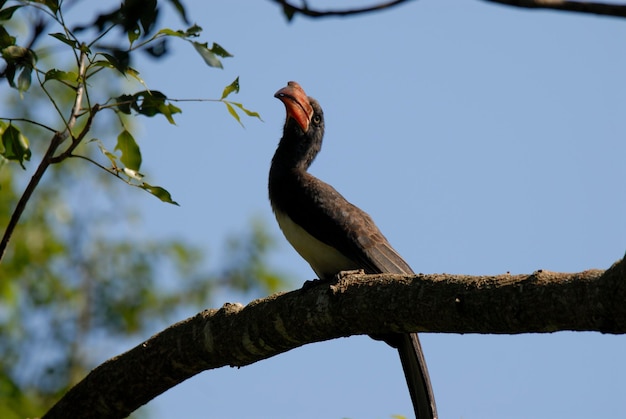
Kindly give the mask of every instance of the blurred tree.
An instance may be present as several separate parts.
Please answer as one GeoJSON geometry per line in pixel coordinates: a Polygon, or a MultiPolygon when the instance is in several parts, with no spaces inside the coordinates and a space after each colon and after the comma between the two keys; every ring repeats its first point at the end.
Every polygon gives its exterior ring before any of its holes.
{"type": "MultiPolygon", "coordinates": [[[[158,1],[127,0],[112,11],[86,16],[82,22],[66,22],[64,13],[70,8],[81,7],[80,2],[59,0],[13,1],[0,0],[0,50],[4,61],[0,76],[6,80],[0,113],[0,228],[4,234],[0,248],[0,415],[5,419],[40,415],[104,355],[172,320],[173,314],[183,307],[202,307],[216,286],[245,291],[274,291],[282,279],[262,263],[273,242],[257,221],[249,234],[231,240],[229,247],[232,258],[218,273],[203,272],[203,253],[198,247],[172,239],[155,241],[130,234],[140,218],[134,207],[114,198],[114,190],[124,182],[142,189],[171,204],[176,204],[166,189],[146,183],[140,173],[141,151],[132,133],[138,115],[162,115],[173,123],[173,115],[181,111],[161,92],[147,88],[132,65],[137,50],[161,60],[167,56],[169,38],[188,42],[209,66],[222,68],[221,59],[231,56],[222,46],[197,42],[202,29],[194,24],[185,30],[155,29],[162,8],[158,1]],[[176,285],[162,283],[164,271],[177,278],[176,285]],[[128,80],[134,80],[140,91],[127,94],[128,80]],[[41,161],[33,174],[29,159],[41,161]],[[93,172],[94,168],[107,172],[103,176],[93,172]]],[[[240,89],[237,79],[217,98],[240,123],[239,110],[251,117],[259,115],[226,98],[240,89]]],[[[188,23],[185,10],[180,0],[168,1],[183,22],[188,23]]]]}

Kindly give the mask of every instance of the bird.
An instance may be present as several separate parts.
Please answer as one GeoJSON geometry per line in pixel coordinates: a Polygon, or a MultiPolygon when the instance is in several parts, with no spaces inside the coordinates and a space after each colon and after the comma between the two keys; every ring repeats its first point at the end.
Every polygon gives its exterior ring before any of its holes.
{"type": "MultiPolygon", "coordinates": [[[[298,82],[290,81],[273,95],[285,105],[286,117],[281,138],[272,160],[269,175],[268,187],[271,206],[280,228],[287,240],[303,259],[307,261],[320,280],[330,280],[344,272],[362,270],[367,274],[388,273],[411,275],[415,273],[388,241],[368,214],[345,199],[336,189],[309,173],[309,168],[321,149],[325,128],[323,111],[318,101],[308,96],[298,82]]],[[[398,350],[415,413],[417,419],[437,419],[437,411],[431,383],[421,345],[416,333],[391,333],[372,338],[384,341],[398,350]]]]}

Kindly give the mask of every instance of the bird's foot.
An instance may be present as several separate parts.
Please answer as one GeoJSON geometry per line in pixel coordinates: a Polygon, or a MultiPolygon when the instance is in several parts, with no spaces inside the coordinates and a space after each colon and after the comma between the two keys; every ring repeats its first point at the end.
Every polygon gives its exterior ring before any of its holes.
{"type": "Polygon", "coordinates": [[[319,279],[314,279],[312,280],[307,280],[303,283],[302,288],[303,290],[307,290],[312,288],[321,282],[320,281],[319,279]]]}
{"type": "Polygon", "coordinates": [[[341,271],[331,277],[309,280],[305,281],[302,287],[303,290],[307,290],[319,285],[326,284],[335,283],[342,280],[350,275],[354,275],[365,274],[365,271],[362,269],[358,269],[352,270],[341,271]]]}
{"type": "Polygon", "coordinates": [[[334,277],[335,281],[340,281],[351,275],[362,275],[366,272],[362,269],[357,269],[353,270],[339,271],[334,277]]]}

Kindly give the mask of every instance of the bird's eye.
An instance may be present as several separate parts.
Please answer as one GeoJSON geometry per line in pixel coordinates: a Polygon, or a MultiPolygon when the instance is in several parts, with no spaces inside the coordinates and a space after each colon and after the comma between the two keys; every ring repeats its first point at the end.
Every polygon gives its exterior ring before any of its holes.
{"type": "Polygon", "coordinates": [[[319,115],[314,115],[313,118],[313,122],[317,124],[319,124],[321,121],[321,116],[319,115]]]}

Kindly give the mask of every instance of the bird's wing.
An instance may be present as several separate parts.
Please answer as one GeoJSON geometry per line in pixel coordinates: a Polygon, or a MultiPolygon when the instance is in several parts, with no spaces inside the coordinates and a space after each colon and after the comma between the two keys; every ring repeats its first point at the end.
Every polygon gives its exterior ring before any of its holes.
{"type": "MultiPolygon", "coordinates": [[[[298,199],[307,202],[297,208],[309,208],[317,214],[306,214],[295,212],[301,216],[313,218],[317,221],[314,227],[307,228],[308,233],[325,243],[333,246],[344,255],[355,262],[368,273],[382,273],[413,274],[412,269],[389,243],[368,214],[349,202],[331,186],[308,174],[302,180],[304,188],[299,188],[300,194],[298,199]]],[[[302,220],[293,220],[303,226],[308,224],[302,220]]]]}

